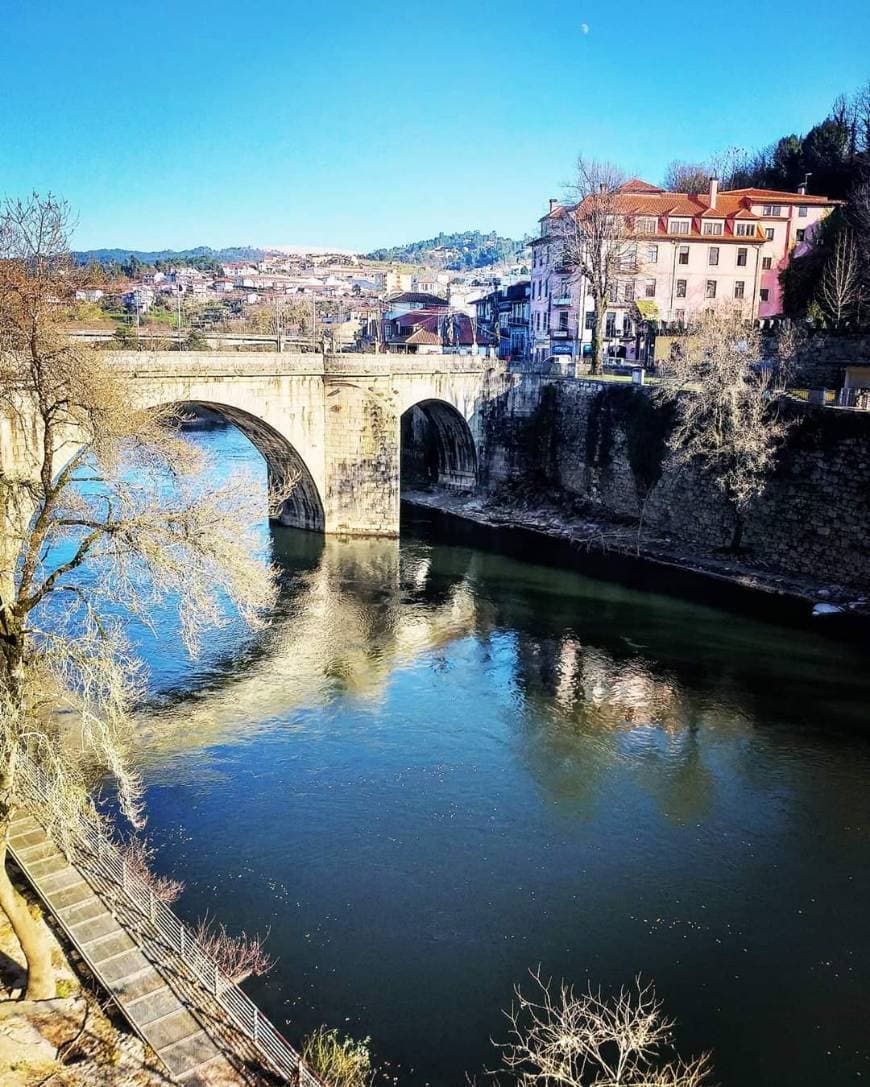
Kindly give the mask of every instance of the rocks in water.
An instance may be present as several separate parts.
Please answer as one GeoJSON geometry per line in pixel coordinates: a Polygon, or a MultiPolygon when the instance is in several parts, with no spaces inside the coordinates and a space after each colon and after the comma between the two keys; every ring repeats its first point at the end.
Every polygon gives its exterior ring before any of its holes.
{"type": "Polygon", "coordinates": [[[812,612],[813,616],[830,615],[828,614],[842,613],[844,609],[840,606],[828,603],[816,603],[812,612]]]}

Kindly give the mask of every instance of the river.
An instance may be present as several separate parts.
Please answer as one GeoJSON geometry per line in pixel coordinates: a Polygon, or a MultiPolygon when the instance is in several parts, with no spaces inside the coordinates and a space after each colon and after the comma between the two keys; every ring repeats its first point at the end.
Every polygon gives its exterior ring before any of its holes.
{"type": "MultiPolygon", "coordinates": [[[[490,1038],[504,1039],[513,986],[538,965],[557,978],[618,987],[640,973],[655,980],[685,1054],[710,1048],[722,1087],[841,1084],[870,1078],[870,917],[869,682],[866,648],[649,592],[471,546],[409,519],[401,540],[345,542],[262,528],[282,575],[281,607],[269,629],[252,635],[232,624],[212,634],[199,661],[182,658],[169,616],[135,634],[150,668],[151,699],[139,726],[138,747],[157,868],[186,882],[176,909],[188,920],[207,912],[233,929],[266,932],[276,968],[245,986],[294,1042],[321,1021],[364,1037],[403,1085],[455,1085],[499,1061],[490,1038]]],[[[257,460],[245,439],[230,429],[195,435],[227,465],[257,460]]]]}

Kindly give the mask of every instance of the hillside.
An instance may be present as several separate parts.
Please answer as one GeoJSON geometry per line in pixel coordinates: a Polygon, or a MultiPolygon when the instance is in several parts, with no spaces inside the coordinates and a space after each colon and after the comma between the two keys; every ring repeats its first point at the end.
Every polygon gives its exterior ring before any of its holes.
{"type": "Polygon", "coordinates": [[[506,261],[517,260],[524,247],[524,242],[500,236],[493,232],[485,234],[475,230],[448,234],[441,233],[436,237],[399,246],[377,249],[364,255],[366,259],[424,265],[450,270],[464,270],[485,267],[506,261]]]}
{"type": "Polygon", "coordinates": [[[194,248],[178,251],[174,250],[144,251],[116,248],[103,248],[74,252],[73,256],[77,262],[85,264],[92,262],[104,264],[129,262],[131,257],[144,264],[152,264],[158,261],[182,263],[192,260],[239,261],[255,261],[263,258],[265,251],[249,246],[229,247],[215,250],[207,246],[199,246],[194,248]]]}

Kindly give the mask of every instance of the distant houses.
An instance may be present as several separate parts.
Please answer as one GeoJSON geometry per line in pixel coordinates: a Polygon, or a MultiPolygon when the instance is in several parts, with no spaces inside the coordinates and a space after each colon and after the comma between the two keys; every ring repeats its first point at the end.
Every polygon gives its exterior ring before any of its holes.
{"type": "Polygon", "coordinates": [[[492,337],[479,327],[477,320],[468,314],[454,309],[447,300],[421,292],[404,292],[388,300],[389,309],[384,313],[382,342],[386,350],[393,353],[416,354],[450,353],[459,354],[477,354],[494,345],[492,337]]]}
{"type": "Polygon", "coordinates": [[[479,325],[497,345],[498,358],[523,361],[529,357],[529,329],[531,284],[529,280],[522,280],[514,284],[498,288],[478,299],[476,303],[477,318],[479,325]]]}

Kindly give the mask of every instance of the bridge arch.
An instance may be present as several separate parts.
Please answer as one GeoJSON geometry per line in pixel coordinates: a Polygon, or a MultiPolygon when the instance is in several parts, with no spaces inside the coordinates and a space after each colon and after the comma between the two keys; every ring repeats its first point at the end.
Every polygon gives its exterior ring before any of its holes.
{"type": "Polygon", "coordinates": [[[463,491],[473,490],[477,482],[477,452],[473,435],[468,422],[456,407],[444,399],[431,398],[420,400],[404,411],[401,417],[400,452],[402,486],[423,487],[444,486],[463,491]]]}
{"type": "Polygon", "coordinates": [[[269,519],[288,526],[323,533],[325,526],[324,507],[315,481],[309,468],[294,446],[278,431],[264,420],[240,408],[209,400],[182,400],[174,404],[182,412],[187,408],[201,408],[232,424],[246,436],[266,461],[269,492],[269,519]]]}

